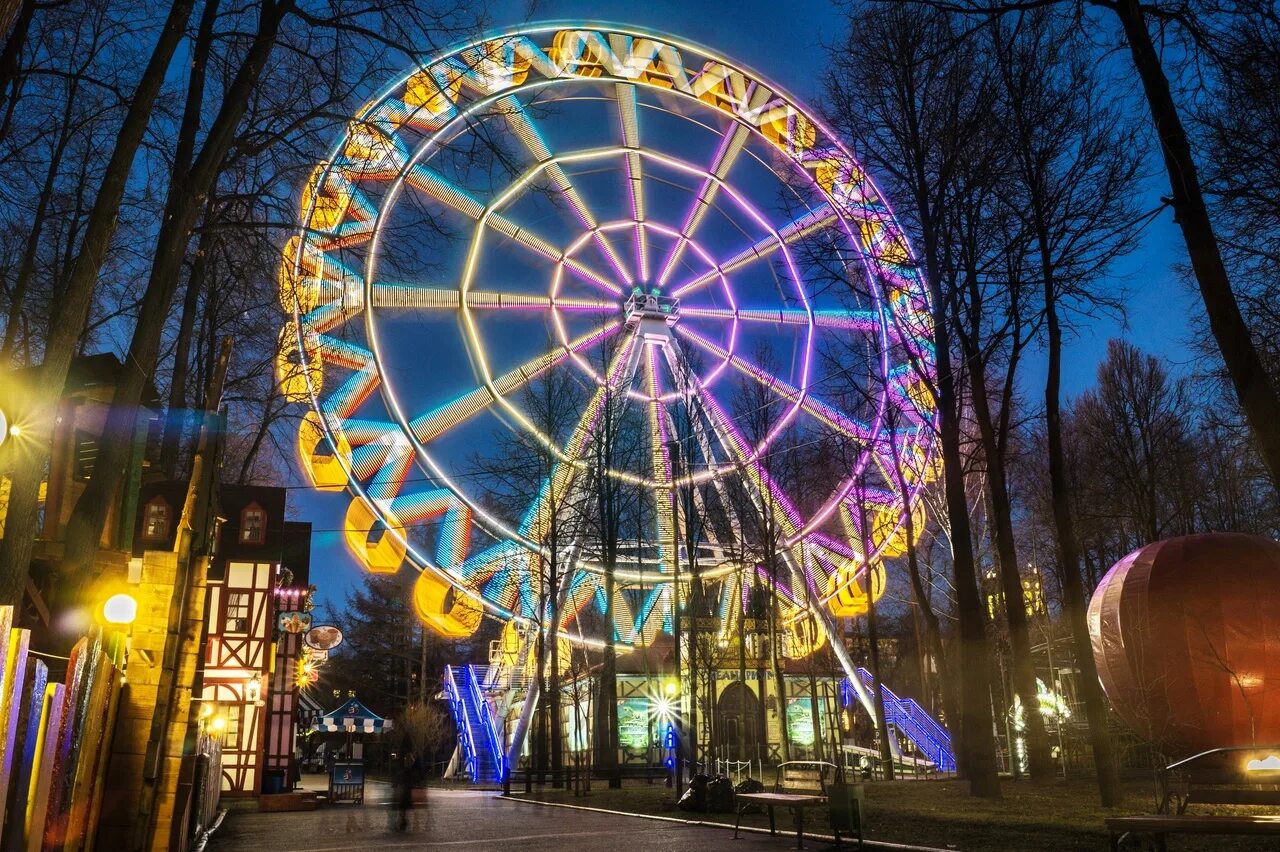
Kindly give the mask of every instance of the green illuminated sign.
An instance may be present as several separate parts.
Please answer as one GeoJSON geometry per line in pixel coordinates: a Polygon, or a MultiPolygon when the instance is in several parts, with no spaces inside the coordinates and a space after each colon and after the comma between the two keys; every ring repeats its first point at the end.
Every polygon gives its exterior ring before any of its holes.
{"type": "Polygon", "coordinates": [[[812,746],[815,741],[815,727],[809,698],[795,698],[789,700],[787,706],[787,724],[789,741],[800,746],[812,746]]]}
{"type": "Polygon", "coordinates": [[[646,749],[649,744],[649,702],[644,699],[626,699],[618,702],[618,730],[619,742],[623,747],[634,750],[646,749]]]}

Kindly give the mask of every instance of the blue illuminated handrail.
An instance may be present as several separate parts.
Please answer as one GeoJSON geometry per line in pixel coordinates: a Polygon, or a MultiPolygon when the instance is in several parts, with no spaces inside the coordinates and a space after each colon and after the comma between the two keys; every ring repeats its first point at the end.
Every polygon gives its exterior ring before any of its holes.
{"type": "Polygon", "coordinates": [[[470,684],[477,712],[482,720],[496,764],[497,776],[496,780],[501,781],[505,776],[505,755],[500,747],[495,727],[495,723],[486,701],[479,691],[475,667],[470,665],[470,684]]]}
{"type": "Polygon", "coordinates": [[[445,681],[450,698],[450,702],[458,726],[459,738],[463,751],[467,774],[474,780],[478,780],[479,769],[478,756],[476,752],[473,735],[462,695],[457,685],[452,666],[445,665],[445,681]]]}
{"type": "MultiPolygon", "coordinates": [[[[885,685],[880,684],[879,688],[884,701],[886,722],[896,727],[914,743],[936,766],[938,770],[948,772],[955,771],[956,764],[950,736],[947,730],[913,700],[900,698],[885,685]]],[[[868,689],[876,690],[875,680],[867,669],[858,669],[859,676],[868,689]]]]}

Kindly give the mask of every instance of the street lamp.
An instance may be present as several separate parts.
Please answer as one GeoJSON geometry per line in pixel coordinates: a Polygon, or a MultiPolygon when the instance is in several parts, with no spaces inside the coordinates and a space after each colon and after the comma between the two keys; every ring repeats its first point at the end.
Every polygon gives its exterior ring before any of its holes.
{"type": "Polygon", "coordinates": [[[2,444],[9,438],[18,438],[22,435],[23,431],[22,427],[16,423],[10,422],[9,416],[4,410],[0,409],[0,444],[2,444]]]}
{"type": "Polygon", "coordinates": [[[245,691],[246,701],[255,706],[263,706],[264,703],[261,698],[262,690],[262,674],[258,672],[246,680],[245,687],[245,691]]]}
{"type": "Polygon", "coordinates": [[[137,614],[137,600],[127,593],[118,593],[108,598],[103,605],[102,612],[104,620],[109,624],[120,626],[129,626],[135,621],[137,614]]]}

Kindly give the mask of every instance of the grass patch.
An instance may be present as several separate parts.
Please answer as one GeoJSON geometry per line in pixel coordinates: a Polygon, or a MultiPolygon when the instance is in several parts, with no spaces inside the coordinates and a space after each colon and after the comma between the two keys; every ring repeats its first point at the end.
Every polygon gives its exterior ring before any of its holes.
{"type": "MultiPolygon", "coordinates": [[[[1155,809],[1151,782],[1126,783],[1126,806],[1110,810],[1097,804],[1097,789],[1092,781],[1062,780],[1040,784],[1005,782],[1003,799],[993,802],[967,796],[967,783],[954,781],[867,782],[864,836],[869,839],[978,852],[982,850],[1052,850],[1096,852],[1108,848],[1104,822],[1106,816],[1151,813],[1155,809]]],[[[629,782],[620,790],[609,790],[603,781],[594,781],[590,792],[576,797],[571,790],[535,789],[530,798],[642,814],[653,814],[734,824],[735,814],[686,814],[676,809],[673,792],[660,783],[629,782]]],[[[1221,850],[1230,852],[1259,849],[1259,838],[1170,836],[1169,850],[1221,850]]],[[[806,831],[829,833],[826,808],[810,808],[806,814],[806,831]]],[[[789,812],[777,812],[778,832],[794,831],[789,812]]],[[[1195,813],[1258,813],[1257,809],[1200,808],[1195,813]]],[[[768,827],[767,815],[744,815],[742,825],[768,827]]],[[[523,785],[513,787],[513,792],[523,794],[523,785]]]]}

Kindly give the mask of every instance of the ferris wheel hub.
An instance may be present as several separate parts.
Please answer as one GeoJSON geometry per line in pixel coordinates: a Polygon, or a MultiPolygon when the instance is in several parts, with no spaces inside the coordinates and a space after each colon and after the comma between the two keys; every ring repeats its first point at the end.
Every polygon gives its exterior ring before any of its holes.
{"type": "Polygon", "coordinates": [[[663,295],[655,287],[646,293],[642,287],[636,286],[623,304],[623,314],[628,328],[637,329],[644,339],[654,339],[667,340],[671,338],[671,330],[678,322],[680,314],[680,300],[674,297],[663,295]]]}

